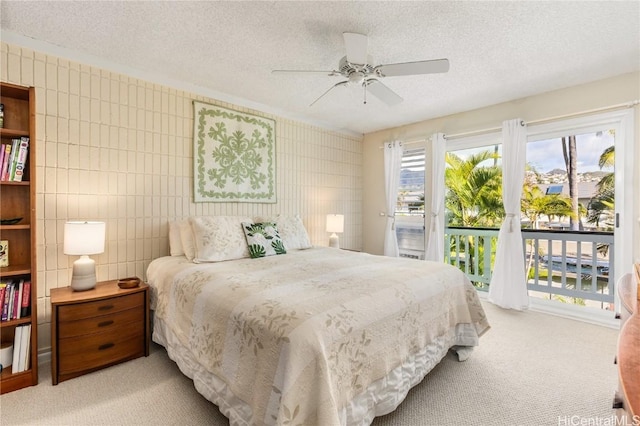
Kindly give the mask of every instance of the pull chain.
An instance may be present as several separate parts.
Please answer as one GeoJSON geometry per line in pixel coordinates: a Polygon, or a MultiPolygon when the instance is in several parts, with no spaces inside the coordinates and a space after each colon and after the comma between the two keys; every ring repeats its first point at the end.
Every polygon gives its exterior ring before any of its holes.
{"type": "Polygon", "coordinates": [[[363,83],[364,93],[364,102],[362,102],[366,105],[367,102],[366,98],[367,92],[366,87],[367,89],[367,83],[366,79],[363,83]]]}

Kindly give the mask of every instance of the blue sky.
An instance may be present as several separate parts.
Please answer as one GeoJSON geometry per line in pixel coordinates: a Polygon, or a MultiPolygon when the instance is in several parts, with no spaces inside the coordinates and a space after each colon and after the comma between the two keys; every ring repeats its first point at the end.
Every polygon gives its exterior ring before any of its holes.
{"type": "MultiPolygon", "coordinates": [[[[601,154],[605,149],[614,144],[614,136],[607,132],[597,133],[593,133],[585,134],[576,136],[576,144],[578,156],[578,173],[601,170],[598,165],[599,158],[601,154]]],[[[565,169],[564,159],[562,151],[561,138],[532,142],[527,143],[526,161],[538,171],[542,173],[550,171],[554,169],[565,169]]],[[[491,147],[485,147],[460,151],[459,154],[463,158],[473,153],[493,148],[491,147]]],[[[613,168],[605,168],[601,171],[612,172],[613,168]]]]}

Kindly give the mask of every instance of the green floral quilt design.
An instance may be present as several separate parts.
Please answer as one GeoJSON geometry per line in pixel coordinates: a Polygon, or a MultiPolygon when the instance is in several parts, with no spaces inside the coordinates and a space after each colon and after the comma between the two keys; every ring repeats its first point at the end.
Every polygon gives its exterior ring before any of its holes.
{"type": "Polygon", "coordinates": [[[221,202],[259,202],[272,203],[276,202],[275,182],[275,121],[273,120],[194,101],[194,197],[196,202],[216,201],[221,202]]]}

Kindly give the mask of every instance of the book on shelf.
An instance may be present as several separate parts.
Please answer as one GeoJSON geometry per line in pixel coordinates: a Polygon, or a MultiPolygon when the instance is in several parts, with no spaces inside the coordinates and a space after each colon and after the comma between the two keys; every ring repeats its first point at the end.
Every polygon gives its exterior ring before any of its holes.
{"type": "Polygon", "coordinates": [[[14,333],[13,358],[12,359],[12,373],[18,373],[29,369],[30,359],[30,350],[31,324],[24,325],[16,326],[14,333]]]}
{"type": "Polygon", "coordinates": [[[3,299],[2,312],[0,318],[1,321],[7,321],[8,319],[9,307],[9,301],[11,297],[11,287],[10,282],[6,282],[5,284],[4,301],[3,299]]]}
{"type": "Polygon", "coordinates": [[[1,173],[2,167],[4,163],[5,153],[6,148],[6,144],[2,143],[0,146],[0,180],[1,178],[1,173]]]}
{"type": "Polygon", "coordinates": [[[8,321],[28,317],[31,312],[31,283],[29,279],[16,279],[14,280],[3,281],[0,285],[0,299],[3,299],[0,303],[1,311],[0,321],[8,321]]]}
{"type": "Polygon", "coordinates": [[[15,170],[13,180],[16,181],[22,181],[23,179],[24,171],[27,159],[29,144],[29,137],[22,136],[20,140],[18,151],[16,158],[15,170]]]}
{"type": "Polygon", "coordinates": [[[13,359],[12,360],[12,372],[15,373],[19,372],[20,349],[22,341],[23,327],[19,326],[15,328],[14,333],[13,359]]]}
{"type": "Polygon", "coordinates": [[[5,304],[3,308],[3,313],[2,320],[7,320],[7,321],[12,319],[13,309],[14,298],[15,288],[13,282],[9,282],[8,287],[7,286],[8,292],[6,298],[5,304]],[[5,315],[5,311],[4,307],[6,307],[6,317],[5,315]]]}
{"type": "Polygon", "coordinates": [[[15,171],[16,161],[17,161],[20,139],[14,138],[12,140],[12,144],[10,160],[8,168],[9,168],[8,172],[8,176],[7,181],[14,181],[15,171]]]}
{"type": "Polygon", "coordinates": [[[1,319],[2,315],[4,304],[6,289],[7,286],[5,282],[0,282],[0,317],[1,319]]]}
{"type": "Polygon", "coordinates": [[[4,181],[8,180],[8,167],[10,159],[11,153],[12,144],[8,143],[4,145],[5,154],[3,159],[2,168],[0,174],[0,180],[4,181]]]}
{"type": "Polygon", "coordinates": [[[28,317],[31,313],[30,292],[31,288],[31,284],[30,280],[25,280],[23,290],[22,296],[21,311],[21,317],[28,317]]]}
{"type": "Polygon", "coordinates": [[[30,141],[29,137],[24,136],[22,137],[12,139],[11,143],[2,144],[2,158],[0,164],[0,180],[5,181],[22,181],[24,177],[25,167],[26,167],[30,141]]]}
{"type": "Polygon", "coordinates": [[[18,287],[16,292],[16,296],[14,302],[14,314],[13,318],[15,319],[19,319],[21,318],[23,293],[24,281],[22,278],[18,283],[18,287]]]}
{"type": "Polygon", "coordinates": [[[30,348],[30,344],[31,324],[27,324],[18,327],[22,329],[20,347],[20,353],[18,361],[18,372],[22,372],[28,369],[28,363],[30,348]]]}
{"type": "Polygon", "coordinates": [[[13,302],[11,314],[11,318],[9,319],[19,319],[20,317],[19,315],[20,311],[21,301],[20,286],[18,282],[14,282],[13,302]]]}

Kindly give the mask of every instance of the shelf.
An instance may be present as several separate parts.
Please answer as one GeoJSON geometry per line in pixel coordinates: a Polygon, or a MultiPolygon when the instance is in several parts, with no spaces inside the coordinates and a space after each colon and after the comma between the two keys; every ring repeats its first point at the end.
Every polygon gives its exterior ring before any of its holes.
{"type": "Polygon", "coordinates": [[[24,318],[16,319],[5,321],[0,321],[0,327],[11,327],[23,324],[28,324],[32,322],[31,317],[30,315],[24,318]]]}
{"type": "Polygon", "coordinates": [[[34,369],[30,368],[22,372],[16,373],[12,373],[12,368],[8,367],[3,369],[0,375],[0,379],[2,386],[2,394],[9,392],[33,385],[33,378],[35,371],[34,369]]]}
{"type": "Polygon", "coordinates": [[[19,186],[30,186],[30,182],[27,180],[23,180],[25,181],[0,181],[1,186],[2,185],[19,186]]]}
{"type": "Polygon", "coordinates": [[[27,230],[31,228],[29,224],[18,224],[16,225],[0,225],[0,231],[20,230],[27,230]]]}
{"type": "Polygon", "coordinates": [[[7,138],[21,137],[24,136],[29,137],[29,131],[25,130],[13,129],[4,128],[0,128],[0,137],[7,138]]]}
{"type": "Polygon", "coordinates": [[[0,267],[0,277],[10,277],[29,274],[31,273],[30,265],[26,264],[18,265],[12,265],[5,267],[0,267]]]}
{"type": "Polygon", "coordinates": [[[30,374],[31,373],[31,369],[26,370],[15,374],[12,371],[12,366],[7,367],[3,369],[1,374],[2,380],[5,380],[6,378],[15,377],[22,375],[30,374]]]}

